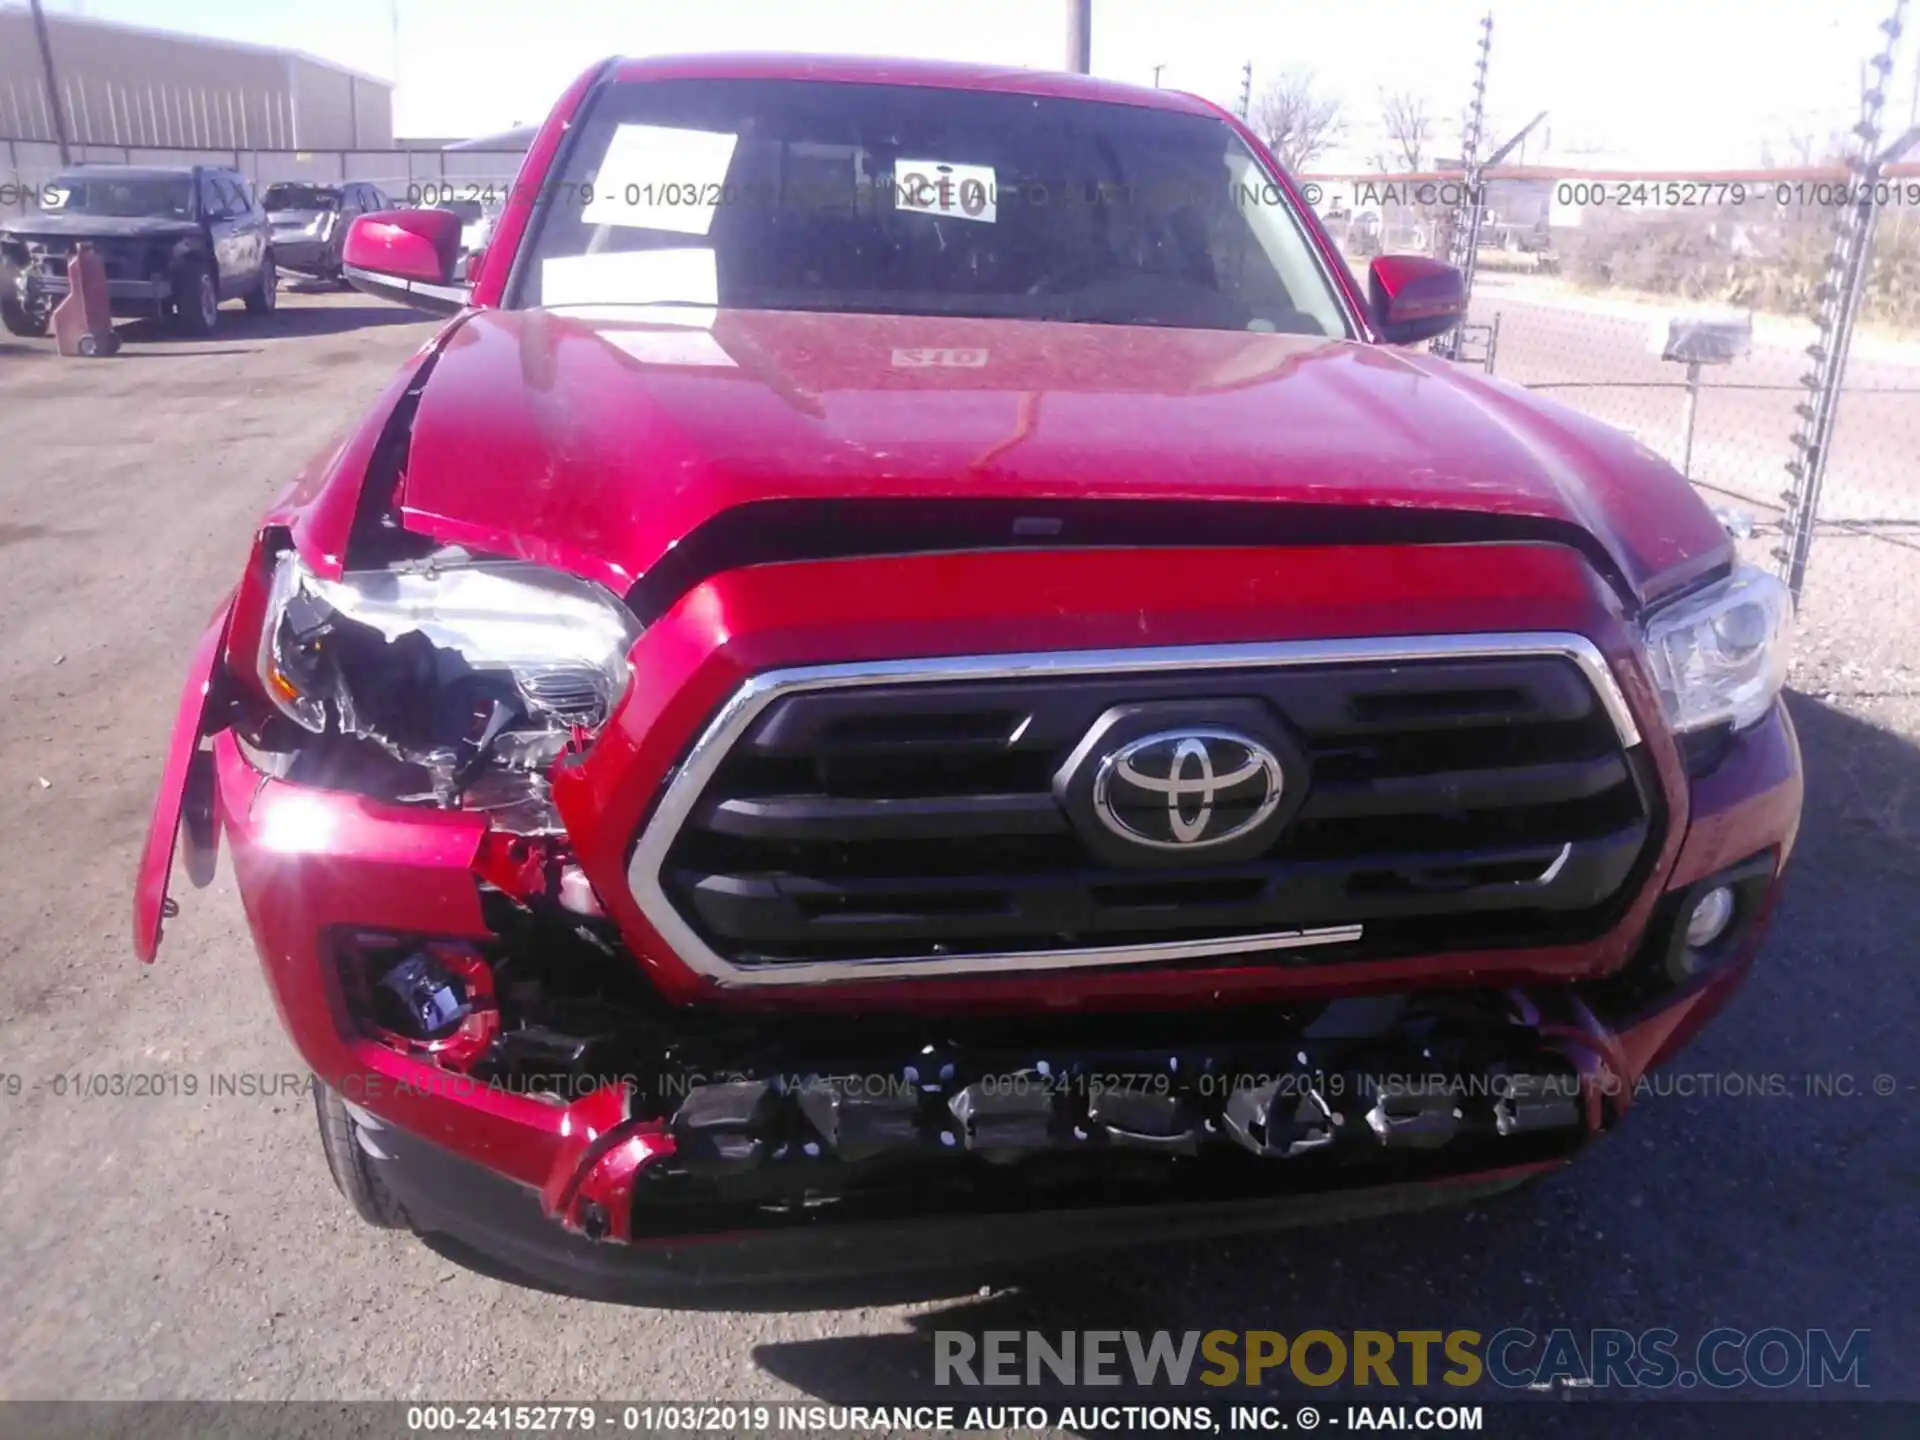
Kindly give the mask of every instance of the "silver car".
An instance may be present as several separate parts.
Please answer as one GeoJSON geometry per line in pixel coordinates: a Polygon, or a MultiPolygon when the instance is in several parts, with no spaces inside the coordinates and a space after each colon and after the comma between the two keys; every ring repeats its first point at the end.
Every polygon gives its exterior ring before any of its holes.
{"type": "Polygon", "coordinates": [[[389,198],[373,184],[362,182],[323,184],[304,182],[278,182],[267,187],[262,202],[271,222],[275,257],[280,268],[334,282],[341,280],[341,251],[347,229],[358,214],[391,208],[389,198]]]}

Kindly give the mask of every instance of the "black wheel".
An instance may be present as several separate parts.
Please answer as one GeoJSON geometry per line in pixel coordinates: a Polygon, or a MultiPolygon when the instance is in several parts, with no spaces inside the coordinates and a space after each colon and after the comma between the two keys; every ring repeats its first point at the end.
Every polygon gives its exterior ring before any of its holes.
{"type": "Polygon", "coordinates": [[[193,336],[211,335],[217,325],[219,297],[216,274],[206,264],[196,263],[179,272],[172,312],[173,325],[182,333],[193,336]]]}
{"type": "Polygon", "coordinates": [[[254,290],[245,296],[245,303],[249,312],[258,315],[272,314],[277,304],[278,272],[272,255],[269,251],[263,258],[259,281],[254,290]]]}
{"type": "Polygon", "coordinates": [[[49,325],[48,316],[44,314],[36,315],[26,309],[14,294],[0,295],[0,322],[9,333],[20,337],[37,338],[46,336],[49,325]]]}
{"type": "Polygon", "coordinates": [[[339,1095],[316,1078],[314,1092],[316,1114],[322,1146],[332,1178],[359,1218],[373,1226],[384,1229],[405,1229],[410,1226],[404,1209],[386,1185],[361,1141],[357,1124],[339,1095]]]}

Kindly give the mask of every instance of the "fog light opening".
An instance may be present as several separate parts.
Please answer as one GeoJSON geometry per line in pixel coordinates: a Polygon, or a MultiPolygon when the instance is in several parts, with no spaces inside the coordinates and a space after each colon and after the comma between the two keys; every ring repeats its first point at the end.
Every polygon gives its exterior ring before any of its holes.
{"type": "Polygon", "coordinates": [[[1737,958],[1767,909],[1769,891],[1777,871],[1777,852],[1769,850],[1703,879],[1670,897],[1672,908],[1664,911],[1658,934],[1655,964],[1668,986],[1688,984],[1714,968],[1737,958]]]}
{"type": "Polygon", "coordinates": [[[463,985],[424,953],[415,953],[385,973],[379,983],[397,1005],[400,1013],[394,1027],[416,1039],[429,1040],[441,1038],[450,1033],[472,1010],[463,985]]]}
{"type": "Polygon", "coordinates": [[[342,956],[348,1004],[369,1036],[399,1053],[463,1073],[488,1054],[501,1027],[492,973],[486,958],[466,941],[362,934],[352,937],[342,956]]]}
{"type": "Polygon", "coordinates": [[[1686,940],[1689,947],[1697,950],[1709,948],[1726,933],[1736,914],[1737,906],[1733,891],[1724,884],[1708,889],[1695,901],[1686,923],[1686,940]]]}

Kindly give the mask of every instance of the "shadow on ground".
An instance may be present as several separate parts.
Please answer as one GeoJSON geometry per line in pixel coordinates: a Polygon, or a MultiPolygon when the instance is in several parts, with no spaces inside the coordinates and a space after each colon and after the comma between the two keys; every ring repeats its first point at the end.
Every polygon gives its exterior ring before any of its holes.
{"type": "Polygon", "coordinates": [[[171,353],[199,355],[237,352],[210,347],[260,340],[320,336],[383,326],[421,323],[426,316],[401,306],[371,300],[311,306],[278,307],[269,315],[257,315],[233,305],[223,306],[213,335],[205,337],[187,337],[154,320],[120,321],[116,327],[124,344],[120,356],[140,353],[135,347],[166,342],[183,348],[171,353]]]}

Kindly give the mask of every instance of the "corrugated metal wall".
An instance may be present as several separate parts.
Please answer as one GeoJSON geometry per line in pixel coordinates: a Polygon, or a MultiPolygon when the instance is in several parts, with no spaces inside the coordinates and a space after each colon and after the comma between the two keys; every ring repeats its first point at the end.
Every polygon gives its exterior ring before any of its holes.
{"type": "MultiPolygon", "coordinates": [[[[392,143],[391,89],[385,84],[294,55],[48,15],[48,24],[69,137],[81,145],[262,149],[384,147],[392,143]]],[[[30,13],[20,8],[0,9],[0,135],[48,142],[56,138],[30,13]]]]}

